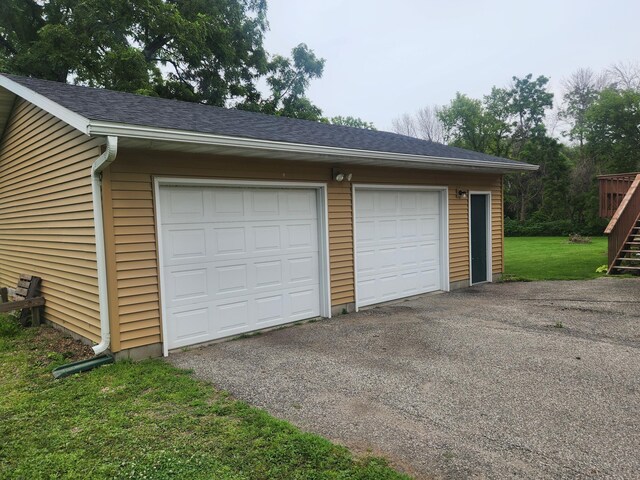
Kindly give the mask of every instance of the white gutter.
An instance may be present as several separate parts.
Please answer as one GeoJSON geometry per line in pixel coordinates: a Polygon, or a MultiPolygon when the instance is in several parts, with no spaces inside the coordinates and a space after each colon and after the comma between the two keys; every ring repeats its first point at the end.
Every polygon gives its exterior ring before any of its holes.
{"type": "Polygon", "coordinates": [[[106,149],[96,160],[93,164],[91,170],[93,207],[95,230],[99,306],[100,318],[101,340],[99,344],[92,347],[95,354],[97,355],[107,350],[110,345],[110,327],[108,302],[109,304],[107,281],[105,246],[103,211],[102,204],[101,172],[115,160],[117,153],[118,138],[114,136],[107,136],[106,141],[106,149]]]}
{"type": "Polygon", "coordinates": [[[505,162],[428,156],[326,146],[304,144],[202,133],[182,130],[170,129],[100,121],[90,121],[87,127],[86,133],[92,136],[105,135],[113,135],[118,137],[162,141],[212,145],[226,147],[272,151],[328,157],[343,157],[371,159],[401,163],[407,166],[418,165],[429,165],[435,167],[449,167],[453,166],[504,171],[533,171],[538,170],[539,166],[520,162],[505,162]]]}

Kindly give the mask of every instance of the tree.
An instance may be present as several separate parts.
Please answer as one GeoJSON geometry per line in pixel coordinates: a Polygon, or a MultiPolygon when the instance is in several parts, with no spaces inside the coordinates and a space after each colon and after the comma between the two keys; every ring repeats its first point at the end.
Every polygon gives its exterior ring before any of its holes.
{"type": "MultiPolygon", "coordinates": [[[[517,159],[544,166],[549,162],[564,162],[557,152],[558,146],[547,138],[544,122],[546,111],[552,107],[553,94],[546,90],[548,79],[542,75],[534,79],[531,73],[522,78],[514,77],[511,85],[506,88],[493,87],[489,95],[484,96],[482,100],[474,99],[460,93],[446,106],[439,111],[438,115],[443,124],[447,141],[452,145],[494,155],[517,159]]],[[[536,174],[518,174],[510,175],[505,178],[505,209],[511,214],[518,217],[520,221],[525,221],[529,212],[538,208],[542,204],[545,181],[544,167],[536,174]]]]}
{"type": "Polygon", "coordinates": [[[270,97],[264,98],[258,93],[248,100],[237,105],[241,109],[260,112],[273,115],[278,115],[317,121],[321,120],[322,111],[307,98],[305,94],[311,80],[322,76],[325,60],[316,56],[305,44],[300,44],[292,50],[291,59],[276,54],[268,63],[266,80],[271,92],[270,97]]]}
{"type": "Polygon", "coordinates": [[[445,143],[445,131],[444,126],[439,117],[440,107],[435,105],[433,106],[427,106],[420,109],[416,112],[415,119],[420,138],[430,141],[441,143],[445,143]]]}
{"type": "Polygon", "coordinates": [[[516,158],[527,141],[535,137],[543,137],[547,132],[544,124],[545,112],[553,107],[553,94],[545,90],[549,80],[546,76],[540,76],[532,81],[532,74],[528,74],[523,78],[513,77],[513,83],[511,87],[506,93],[507,101],[507,112],[513,116],[512,127],[513,127],[512,136],[515,144],[514,148],[516,158]]]}
{"type": "Polygon", "coordinates": [[[640,169],[640,92],[629,90],[623,90],[605,89],[587,111],[585,117],[587,131],[586,135],[589,152],[597,158],[597,163],[604,173],[613,173],[632,172],[640,169]]]}
{"type": "Polygon", "coordinates": [[[255,80],[267,71],[267,57],[262,45],[266,23],[266,0],[4,0],[0,5],[0,64],[6,71],[64,82],[70,79],[89,85],[223,106],[231,98],[254,99],[257,95],[255,80]]]}
{"type": "Polygon", "coordinates": [[[442,123],[444,130],[444,136],[447,143],[459,147],[486,153],[492,153],[489,151],[491,123],[493,119],[487,113],[482,101],[471,98],[458,92],[455,97],[448,106],[442,107],[438,113],[438,117],[442,123]]]}
{"type": "Polygon", "coordinates": [[[577,141],[581,152],[584,146],[586,131],[586,123],[585,116],[588,109],[598,97],[600,91],[605,87],[607,82],[606,75],[596,75],[591,69],[580,68],[573,73],[569,78],[563,81],[563,107],[560,111],[560,118],[567,120],[570,124],[570,129],[565,134],[573,141],[577,141]]]}
{"type": "Polygon", "coordinates": [[[364,129],[369,130],[376,130],[376,129],[373,123],[365,121],[358,117],[346,116],[334,116],[327,120],[329,124],[335,125],[339,125],[352,127],[364,129]]]}
{"type": "Polygon", "coordinates": [[[412,137],[419,138],[414,118],[408,113],[404,113],[399,117],[394,118],[392,121],[392,131],[398,134],[412,137]]]}
{"type": "Polygon", "coordinates": [[[629,90],[637,92],[640,92],[640,62],[619,62],[612,65],[605,71],[605,75],[609,78],[611,83],[610,87],[619,90],[629,90]]]}
{"type": "Polygon", "coordinates": [[[420,109],[416,112],[414,116],[406,113],[392,120],[392,130],[397,133],[439,143],[445,143],[445,129],[443,124],[439,117],[441,107],[435,106],[427,106],[420,109]]]}

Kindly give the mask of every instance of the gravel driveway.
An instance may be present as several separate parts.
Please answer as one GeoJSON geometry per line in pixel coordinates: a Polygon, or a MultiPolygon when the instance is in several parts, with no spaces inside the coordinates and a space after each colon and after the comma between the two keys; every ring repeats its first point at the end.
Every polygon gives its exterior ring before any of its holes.
{"type": "Polygon", "coordinates": [[[640,279],[603,278],[591,281],[488,284],[450,293],[426,295],[399,303],[171,355],[168,359],[176,366],[193,369],[196,375],[244,400],[292,423],[350,447],[356,453],[383,455],[398,469],[420,478],[639,478],[640,473],[640,279]]]}

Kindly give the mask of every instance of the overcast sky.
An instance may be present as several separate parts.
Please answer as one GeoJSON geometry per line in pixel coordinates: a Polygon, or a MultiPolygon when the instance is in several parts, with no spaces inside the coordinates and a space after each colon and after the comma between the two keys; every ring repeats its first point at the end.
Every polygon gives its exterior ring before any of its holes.
{"type": "Polygon", "coordinates": [[[617,61],[640,61],[640,0],[531,0],[524,2],[516,0],[385,0],[268,0],[270,29],[264,45],[270,53],[288,54],[295,45],[303,41],[327,62],[323,77],[313,82],[308,95],[328,116],[353,115],[374,123],[378,129],[390,130],[392,119],[405,112],[412,113],[422,106],[448,103],[458,90],[476,98],[488,93],[493,85],[506,86],[513,75],[523,76],[529,73],[550,77],[553,91],[560,91],[561,80],[581,66],[598,71],[617,61]]]}

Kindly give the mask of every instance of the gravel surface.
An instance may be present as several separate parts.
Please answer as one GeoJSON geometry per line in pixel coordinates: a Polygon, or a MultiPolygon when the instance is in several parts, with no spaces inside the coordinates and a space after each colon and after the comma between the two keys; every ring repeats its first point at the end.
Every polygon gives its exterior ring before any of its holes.
{"type": "Polygon", "coordinates": [[[387,457],[395,467],[418,478],[640,478],[640,279],[603,278],[589,281],[488,284],[450,293],[427,295],[389,305],[171,355],[168,360],[176,366],[193,369],[196,375],[244,400],[294,424],[345,445],[360,455],[370,453],[387,457]]]}

